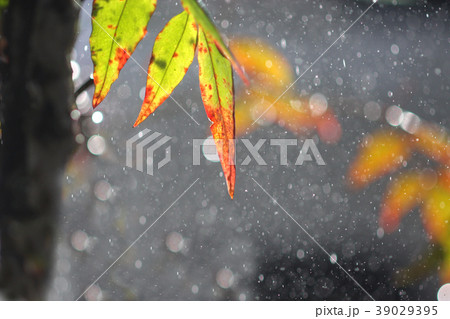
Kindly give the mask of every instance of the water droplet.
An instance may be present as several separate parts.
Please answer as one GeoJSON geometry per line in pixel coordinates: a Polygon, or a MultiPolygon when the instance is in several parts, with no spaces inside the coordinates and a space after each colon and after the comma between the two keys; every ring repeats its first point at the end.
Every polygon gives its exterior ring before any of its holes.
{"type": "Polygon", "coordinates": [[[378,228],[377,230],[377,234],[376,232],[378,238],[380,238],[380,239],[384,237],[384,229],[382,228],[378,228]]]}
{"type": "Polygon", "coordinates": [[[392,53],[392,54],[397,55],[399,52],[399,46],[395,44],[392,44],[390,49],[392,53]]]}
{"type": "Polygon", "coordinates": [[[415,114],[410,112],[403,112],[403,119],[400,125],[402,129],[411,134],[415,133],[419,127],[421,122],[420,118],[415,114]]]}
{"type": "Polygon", "coordinates": [[[337,262],[337,256],[334,252],[333,255],[332,253],[330,257],[330,261],[333,265],[334,264],[337,262]]]}
{"type": "Polygon", "coordinates": [[[319,93],[315,93],[310,97],[309,101],[309,105],[311,112],[312,116],[316,117],[321,115],[326,112],[328,105],[327,99],[326,98],[323,94],[319,93]]]}
{"type": "Polygon", "coordinates": [[[101,180],[96,183],[94,187],[94,193],[97,199],[104,201],[108,200],[111,197],[112,193],[112,188],[110,184],[106,181],[105,180],[101,180]]]}
{"type": "Polygon", "coordinates": [[[79,78],[81,69],[80,68],[79,64],[75,61],[71,60],[70,62],[72,70],[72,80],[77,80],[79,78]]]}
{"type": "Polygon", "coordinates": [[[387,110],[385,116],[387,122],[391,125],[395,127],[400,125],[402,122],[404,118],[404,116],[403,112],[401,108],[395,105],[391,105],[387,110]]]}
{"type": "Polygon", "coordinates": [[[70,114],[71,118],[76,121],[77,120],[80,118],[81,112],[78,110],[72,110],[70,114]]]}
{"type": "Polygon", "coordinates": [[[102,122],[103,120],[103,116],[102,112],[98,111],[96,111],[92,114],[91,118],[93,122],[93,123],[98,124],[102,122]]]}
{"type": "Polygon", "coordinates": [[[297,251],[296,255],[298,259],[303,259],[305,256],[305,252],[301,249],[297,250],[297,251]]]}
{"type": "Polygon", "coordinates": [[[99,286],[95,285],[91,286],[87,292],[86,291],[85,298],[89,301],[99,301],[103,299],[103,296],[102,291],[99,286]]]}
{"type": "Polygon", "coordinates": [[[199,290],[199,287],[197,285],[193,285],[191,289],[192,293],[194,294],[198,294],[199,290]]]}
{"type": "Polygon", "coordinates": [[[141,216],[140,218],[139,216],[139,223],[142,225],[146,224],[146,217],[145,216],[141,216]]]}
{"type": "Polygon", "coordinates": [[[141,269],[142,267],[142,261],[140,260],[136,260],[135,262],[135,266],[137,269],[141,269]]]}
{"type": "Polygon", "coordinates": [[[81,114],[84,114],[90,111],[89,98],[88,92],[84,91],[77,97],[76,101],[76,105],[81,114]]]}
{"type": "Polygon", "coordinates": [[[85,136],[81,133],[77,134],[75,137],[75,141],[79,144],[81,144],[85,142],[85,136]]]}
{"type": "Polygon", "coordinates": [[[181,251],[183,249],[184,245],[184,240],[182,235],[176,232],[172,232],[168,234],[166,238],[166,245],[168,249],[172,252],[177,253],[181,251]]]}
{"type": "Polygon", "coordinates": [[[381,106],[377,103],[373,101],[370,101],[366,103],[364,107],[364,116],[370,121],[378,121],[381,116],[381,106]]]}
{"type": "Polygon", "coordinates": [[[440,301],[450,301],[450,283],[447,283],[440,287],[440,288],[438,291],[437,296],[437,300],[440,301]]]}
{"type": "Polygon", "coordinates": [[[139,97],[142,101],[144,100],[146,91],[146,87],[142,87],[139,92],[139,97]]]}
{"type": "Polygon", "coordinates": [[[89,243],[89,238],[87,234],[84,231],[78,230],[74,232],[71,237],[71,244],[74,249],[78,251],[83,251],[88,247],[89,243]]]}
{"type": "Polygon", "coordinates": [[[215,162],[219,162],[220,160],[217,151],[216,145],[214,140],[212,136],[209,136],[209,137],[205,139],[202,145],[202,151],[204,156],[208,161],[215,162]]]}
{"type": "Polygon", "coordinates": [[[102,155],[104,152],[106,148],[106,144],[104,139],[102,136],[98,135],[94,135],[90,137],[87,143],[87,147],[90,153],[92,153],[94,155],[102,155]]]}
{"type": "Polygon", "coordinates": [[[222,288],[227,289],[231,287],[234,282],[234,276],[230,269],[224,268],[222,268],[217,272],[216,279],[217,284],[222,288]]]}

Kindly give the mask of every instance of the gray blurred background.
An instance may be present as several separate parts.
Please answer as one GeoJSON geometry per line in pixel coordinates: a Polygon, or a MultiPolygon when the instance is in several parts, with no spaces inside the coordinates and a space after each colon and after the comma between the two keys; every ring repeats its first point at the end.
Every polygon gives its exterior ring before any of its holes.
{"type": "MultiPolygon", "coordinates": [[[[229,199],[220,164],[203,159],[200,166],[192,166],[192,139],[209,137],[209,122],[204,111],[198,86],[198,65],[194,63],[172,95],[201,125],[195,124],[170,98],[138,128],[132,127],[140,108],[147,75],[130,59],[104,101],[92,114],[92,88],[78,97],[77,105],[83,119],[79,136],[80,150],[68,169],[64,187],[64,211],[61,220],[54,272],[48,297],[53,300],[74,300],[111,265],[138,236],[156,220],[191,183],[200,178],[135,245],[96,282],[82,298],[92,300],[363,300],[370,299],[251,179],[256,180],[377,300],[435,300],[440,284],[436,271],[408,286],[397,287],[391,277],[401,268],[407,266],[431,250],[417,209],[404,219],[398,232],[387,235],[377,226],[380,201],[390,177],[385,177],[359,192],[350,191],[345,185],[345,173],[364,135],[386,125],[383,112],[376,116],[364,112],[367,102],[377,103],[381,110],[393,104],[412,112],[423,119],[449,128],[450,114],[449,63],[450,35],[448,5],[442,2],[404,1],[376,3],[296,84],[295,88],[308,94],[322,93],[337,115],[343,128],[343,137],[335,146],[322,143],[312,134],[327,165],[280,166],[276,164],[279,154],[274,148],[264,148],[264,156],[269,166],[238,166],[235,199],[229,199]],[[151,176],[125,166],[125,141],[145,127],[172,137],[172,161],[151,176]]],[[[206,5],[220,31],[227,36],[252,36],[264,39],[285,55],[299,76],[371,3],[364,1],[273,1],[207,0],[206,5]]],[[[147,36],[138,46],[133,56],[146,70],[155,37],[170,18],[183,10],[177,1],[160,1],[149,25],[147,36]]],[[[80,11],[79,32],[72,58],[76,85],[81,85],[93,71],[89,50],[90,18],[80,11]]],[[[261,128],[245,136],[253,142],[260,138],[298,138],[278,125],[261,128]]],[[[416,156],[407,167],[433,167],[433,163],[421,156],[416,156]]],[[[248,155],[241,145],[237,145],[237,163],[248,155]]],[[[294,162],[299,152],[288,155],[290,163],[294,162]]],[[[84,6],[90,13],[92,1],[85,1],[84,6]]],[[[236,90],[242,87],[240,80],[236,78],[236,90]]]]}

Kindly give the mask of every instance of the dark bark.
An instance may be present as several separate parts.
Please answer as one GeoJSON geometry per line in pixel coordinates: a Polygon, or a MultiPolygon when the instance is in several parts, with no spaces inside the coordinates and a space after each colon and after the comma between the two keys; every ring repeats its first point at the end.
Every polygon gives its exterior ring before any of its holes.
{"type": "Polygon", "coordinates": [[[50,273],[54,248],[54,239],[60,205],[62,176],[66,164],[74,147],[70,110],[73,104],[73,86],[69,58],[74,41],[77,10],[72,0],[11,0],[5,23],[5,35],[8,43],[7,54],[9,61],[2,76],[4,102],[2,108],[2,138],[0,176],[0,234],[1,238],[0,263],[0,284],[6,297],[10,299],[45,299],[45,287],[50,273]]]}

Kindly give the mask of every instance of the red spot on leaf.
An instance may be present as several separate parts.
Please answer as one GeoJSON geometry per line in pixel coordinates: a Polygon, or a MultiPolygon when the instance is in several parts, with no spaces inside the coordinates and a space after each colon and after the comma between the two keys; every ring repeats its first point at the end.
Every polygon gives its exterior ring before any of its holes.
{"type": "Polygon", "coordinates": [[[99,82],[99,78],[97,74],[95,72],[93,75],[94,84],[98,83],[99,82]]]}
{"type": "MultiPolygon", "coordinates": [[[[94,94],[92,104],[94,109],[99,103],[100,105],[100,103],[104,97],[103,97],[99,94],[94,94]]],[[[93,76],[94,84],[96,85],[98,84],[100,80],[97,74],[95,72],[93,76]]]]}
{"type": "Polygon", "coordinates": [[[119,62],[118,69],[120,70],[125,64],[130,56],[129,52],[126,49],[118,48],[117,47],[116,52],[114,59],[119,62]]]}

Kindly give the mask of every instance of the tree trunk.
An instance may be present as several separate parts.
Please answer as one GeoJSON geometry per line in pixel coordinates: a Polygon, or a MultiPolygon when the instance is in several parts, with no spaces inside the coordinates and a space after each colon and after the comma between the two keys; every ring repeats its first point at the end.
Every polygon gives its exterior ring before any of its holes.
{"type": "Polygon", "coordinates": [[[66,164],[75,145],[73,138],[70,111],[73,104],[73,87],[70,63],[70,55],[74,40],[77,11],[72,0],[11,0],[4,27],[7,44],[7,54],[9,61],[2,69],[3,104],[2,109],[2,136],[0,176],[0,285],[6,297],[10,299],[20,299],[37,300],[45,298],[45,288],[51,269],[55,231],[60,207],[62,176],[66,164]]]}

